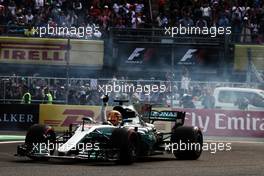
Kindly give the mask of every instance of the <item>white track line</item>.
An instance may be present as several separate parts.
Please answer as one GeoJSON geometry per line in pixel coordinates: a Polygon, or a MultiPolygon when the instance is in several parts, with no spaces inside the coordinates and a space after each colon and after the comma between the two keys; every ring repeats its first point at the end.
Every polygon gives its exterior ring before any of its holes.
{"type": "Polygon", "coordinates": [[[19,143],[23,143],[25,141],[2,141],[4,142],[0,142],[0,144],[6,144],[19,143]]]}

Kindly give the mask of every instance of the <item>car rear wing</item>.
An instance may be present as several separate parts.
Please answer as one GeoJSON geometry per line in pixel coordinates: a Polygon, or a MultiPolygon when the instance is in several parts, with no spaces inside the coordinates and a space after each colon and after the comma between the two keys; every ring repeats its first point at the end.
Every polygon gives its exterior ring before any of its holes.
{"type": "Polygon", "coordinates": [[[178,125],[182,125],[184,124],[185,116],[185,112],[175,111],[160,111],[152,110],[149,115],[149,118],[150,122],[154,123],[156,121],[165,121],[174,122],[178,125]]]}
{"type": "Polygon", "coordinates": [[[149,119],[147,120],[151,123],[154,123],[156,121],[162,121],[175,122],[175,124],[180,126],[184,124],[185,119],[185,115],[186,113],[181,111],[165,110],[162,111],[152,110],[152,105],[144,105],[144,106],[141,112],[142,112],[145,119],[149,119]]]}

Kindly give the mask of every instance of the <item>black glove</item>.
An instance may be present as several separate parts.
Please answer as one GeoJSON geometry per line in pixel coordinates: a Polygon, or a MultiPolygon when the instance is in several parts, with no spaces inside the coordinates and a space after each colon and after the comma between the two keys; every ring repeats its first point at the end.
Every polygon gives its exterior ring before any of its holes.
{"type": "Polygon", "coordinates": [[[102,98],[104,103],[107,103],[109,99],[108,95],[104,95],[103,98],[102,98]]]}

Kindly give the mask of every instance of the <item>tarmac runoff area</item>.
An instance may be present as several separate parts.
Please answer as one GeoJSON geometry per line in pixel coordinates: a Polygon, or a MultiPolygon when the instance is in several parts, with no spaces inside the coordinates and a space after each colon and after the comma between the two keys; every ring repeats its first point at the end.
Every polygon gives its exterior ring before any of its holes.
{"type": "Polygon", "coordinates": [[[120,176],[118,175],[131,176],[178,176],[182,175],[187,176],[196,176],[200,175],[207,176],[224,176],[264,176],[264,144],[263,139],[230,138],[222,137],[206,137],[205,142],[210,143],[217,142],[231,143],[232,149],[228,151],[218,151],[214,153],[208,151],[204,151],[199,159],[194,161],[180,160],[176,160],[172,154],[168,154],[155,156],[144,158],[131,165],[116,165],[115,163],[107,162],[85,162],[62,160],[57,160],[53,159],[47,162],[39,162],[33,161],[27,158],[19,158],[14,156],[18,144],[23,140],[25,133],[20,133],[16,135],[5,135],[0,131],[0,176],[27,176],[31,175],[38,176],[45,176],[48,174],[54,176],[81,176],[85,175],[94,176],[120,176]]]}

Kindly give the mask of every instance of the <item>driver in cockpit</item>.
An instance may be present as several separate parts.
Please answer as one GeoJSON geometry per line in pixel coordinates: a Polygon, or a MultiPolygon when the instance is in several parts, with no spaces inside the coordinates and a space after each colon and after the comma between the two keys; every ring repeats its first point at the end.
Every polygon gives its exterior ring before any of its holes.
{"type": "Polygon", "coordinates": [[[104,95],[102,98],[103,102],[101,110],[101,120],[103,124],[110,124],[116,126],[120,125],[120,124],[122,121],[122,116],[120,112],[116,110],[112,110],[108,113],[106,113],[106,109],[108,102],[109,98],[108,95],[104,95]]]}
{"type": "Polygon", "coordinates": [[[112,125],[116,126],[120,125],[120,124],[122,120],[122,116],[120,112],[115,110],[111,110],[107,115],[107,121],[111,123],[112,125]]]}

